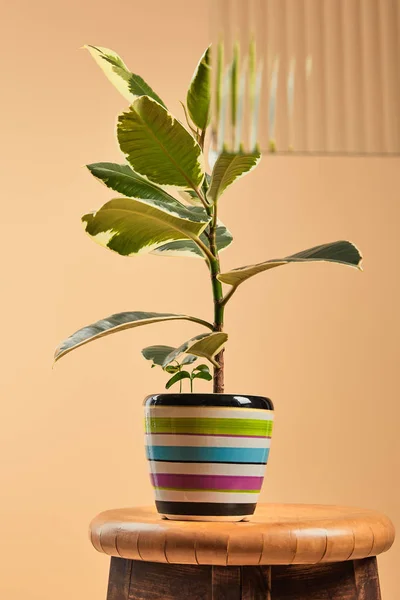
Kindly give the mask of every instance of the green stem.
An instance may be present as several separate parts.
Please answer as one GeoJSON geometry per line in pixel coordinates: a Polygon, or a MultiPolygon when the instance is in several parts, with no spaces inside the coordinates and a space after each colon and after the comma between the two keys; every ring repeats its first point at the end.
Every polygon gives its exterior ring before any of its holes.
{"type": "MultiPolygon", "coordinates": [[[[209,216],[212,217],[209,226],[209,232],[206,234],[209,241],[209,249],[199,238],[195,241],[207,258],[211,277],[214,308],[214,317],[213,332],[219,332],[223,331],[224,319],[224,313],[223,292],[222,285],[218,278],[220,271],[220,264],[216,238],[216,233],[218,220],[217,215],[217,202],[210,204],[207,199],[206,192],[198,188],[193,188],[209,216]]],[[[212,362],[214,366],[213,387],[214,393],[223,393],[224,389],[224,350],[222,349],[216,356],[212,362]]],[[[205,128],[197,139],[203,152],[204,146],[206,130],[205,128]]]]}
{"type": "Polygon", "coordinates": [[[205,196],[199,188],[194,187],[193,189],[200,200],[208,215],[211,216],[212,212],[212,208],[210,204],[208,202],[205,196]]]}
{"type": "MultiPolygon", "coordinates": [[[[214,203],[212,218],[210,225],[209,237],[210,245],[210,249],[214,259],[210,261],[210,270],[213,296],[214,306],[214,318],[213,331],[218,332],[223,331],[224,317],[223,291],[221,282],[217,279],[220,272],[220,263],[216,239],[217,219],[217,203],[214,203]]],[[[223,393],[224,389],[224,350],[221,350],[215,358],[216,364],[214,367],[213,388],[214,393],[223,393]]]]}
{"type": "MultiPolygon", "coordinates": [[[[175,361],[177,364],[178,368],[178,372],[180,372],[182,367],[178,362],[179,361],[175,361]]],[[[180,387],[179,392],[180,393],[182,393],[182,378],[179,382],[180,387]]]]}
{"type": "Polygon", "coordinates": [[[198,238],[194,239],[194,241],[203,252],[210,263],[214,260],[215,260],[215,258],[213,254],[208,247],[204,244],[200,238],[198,238]]]}

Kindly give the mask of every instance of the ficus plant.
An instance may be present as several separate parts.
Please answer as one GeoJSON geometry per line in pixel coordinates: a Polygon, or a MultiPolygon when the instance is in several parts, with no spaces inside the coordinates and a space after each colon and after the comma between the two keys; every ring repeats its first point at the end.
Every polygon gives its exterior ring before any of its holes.
{"type": "MultiPolygon", "coordinates": [[[[228,336],[224,329],[224,315],[227,305],[241,284],[257,274],[291,263],[328,261],[360,268],[362,258],[357,248],[347,240],[323,244],[285,257],[272,259],[226,271],[221,268],[220,253],[232,243],[232,235],[219,218],[220,206],[225,193],[239,178],[253,170],[259,163],[261,157],[256,145],[249,153],[240,148],[236,153],[223,148],[215,155],[209,173],[206,167],[205,147],[211,116],[211,49],[207,49],[201,58],[190,83],[184,108],[187,126],[173,116],[159,95],[139,76],[131,72],[119,56],[106,48],[87,46],[89,52],[108,78],[126,99],[128,108],[118,117],[117,139],[126,161],[122,164],[103,162],[86,165],[91,174],[118,195],[97,210],[84,215],[82,219],[87,234],[97,243],[122,256],[132,257],[147,253],[163,256],[188,257],[202,260],[209,274],[213,313],[209,321],[185,314],[134,311],[114,314],[74,333],[57,348],[55,355],[56,360],[84,344],[122,330],[165,321],[187,320],[205,329],[176,348],[162,345],[146,347],[142,352],[143,356],[171,376],[166,388],[188,379],[192,390],[194,379],[213,380],[213,392],[224,392],[224,349],[228,336]],[[212,365],[213,376],[206,364],[190,367],[200,357],[212,365]]],[[[215,111],[221,99],[217,93],[215,111]]],[[[232,123],[238,115],[232,114],[232,123]]]]}

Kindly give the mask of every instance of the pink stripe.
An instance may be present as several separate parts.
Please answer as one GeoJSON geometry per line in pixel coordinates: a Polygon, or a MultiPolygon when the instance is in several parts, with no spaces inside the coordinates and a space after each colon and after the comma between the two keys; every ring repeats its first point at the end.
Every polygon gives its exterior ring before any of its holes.
{"type": "Polygon", "coordinates": [[[243,476],[206,475],[170,474],[151,474],[152,483],[156,487],[161,487],[190,490],[191,489],[226,490],[260,490],[263,482],[263,477],[243,476]]]}
{"type": "Polygon", "coordinates": [[[168,435],[173,435],[180,436],[178,435],[191,436],[218,437],[241,438],[250,438],[267,439],[271,439],[271,436],[249,436],[243,435],[221,434],[197,433],[177,433],[173,432],[159,433],[155,433],[147,432],[146,434],[147,436],[168,435]]]}

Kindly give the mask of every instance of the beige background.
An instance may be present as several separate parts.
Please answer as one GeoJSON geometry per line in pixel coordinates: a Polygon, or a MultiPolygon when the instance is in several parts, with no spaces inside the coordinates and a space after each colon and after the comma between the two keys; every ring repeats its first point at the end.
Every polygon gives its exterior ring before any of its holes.
{"type": "MultiPolygon", "coordinates": [[[[90,42],[118,50],[132,68],[146,77],[178,115],[193,68],[207,41],[207,12],[190,0],[144,2],[61,0],[2,0],[1,185],[2,326],[1,353],[1,493],[0,596],[9,600],[104,599],[108,562],[91,548],[86,536],[89,519],[104,508],[152,503],[142,444],[142,399],[148,393],[161,391],[165,380],[142,360],[139,349],[150,343],[177,343],[199,331],[195,326],[166,324],[119,335],[81,349],[51,370],[52,352],[58,341],[80,326],[119,310],[183,311],[210,318],[210,297],[206,272],[200,261],[151,257],[124,259],[95,246],[83,233],[78,219],[83,212],[98,207],[111,196],[81,166],[88,162],[120,159],[114,138],[114,121],[126,104],[79,46],[90,42]]],[[[236,243],[222,258],[226,268],[274,257],[334,239],[351,238],[365,254],[365,273],[334,266],[292,266],[265,274],[243,286],[229,306],[226,323],[231,340],[227,356],[227,391],[269,394],[276,404],[277,426],[263,499],[271,501],[343,503],[381,509],[399,523],[398,345],[400,325],[399,314],[398,241],[400,168],[397,159],[274,158],[266,158],[260,168],[226,195],[221,205],[223,218],[235,235],[236,243]]],[[[398,600],[398,547],[379,559],[384,600],[398,600]]]]}

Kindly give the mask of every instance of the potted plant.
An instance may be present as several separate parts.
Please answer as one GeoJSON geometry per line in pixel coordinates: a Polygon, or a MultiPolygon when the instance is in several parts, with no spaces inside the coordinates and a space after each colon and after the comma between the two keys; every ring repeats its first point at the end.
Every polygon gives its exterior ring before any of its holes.
{"type": "MultiPolygon", "coordinates": [[[[84,344],[122,330],[164,321],[187,320],[204,330],[176,348],[166,345],[150,346],[142,350],[144,358],[165,371],[168,376],[166,388],[179,384],[179,393],[152,394],[144,402],[147,451],[158,512],[171,519],[212,520],[239,520],[249,517],[254,511],[262,483],[269,450],[273,421],[273,404],[263,396],[224,394],[224,349],[228,336],[224,329],[224,312],[233,295],[246,280],[265,271],[291,263],[328,261],[360,268],[361,256],[357,248],[347,240],[319,245],[292,255],[226,271],[221,268],[220,253],[232,243],[232,235],[219,219],[220,202],[225,192],[237,179],[253,170],[261,160],[258,148],[246,153],[241,149],[233,153],[223,149],[214,156],[209,175],[205,165],[204,147],[211,114],[211,80],[210,47],[202,56],[190,84],[184,109],[187,126],[171,115],[163,101],[143,79],[130,71],[120,57],[108,49],[90,46],[88,50],[110,80],[128,101],[127,109],[118,117],[117,136],[120,147],[127,160],[125,164],[103,163],[89,164],[88,168],[92,176],[119,194],[97,210],[82,217],[86,232],[95,242],[123,256],[137,256],[143,253],[200,258],[209,272],[213,306],[209,321],[190,315],[138,311],[115,314],[79,330],[61,343],[54,356],[57,360],[84,344]],[[199,378],[213,382],[213,394],[182,393],[182,383],[188,383],[193,393],[193,382],[199,378]]],[[[215,110],[221,110],[221,95],[217,94],[215,110]]]]}

